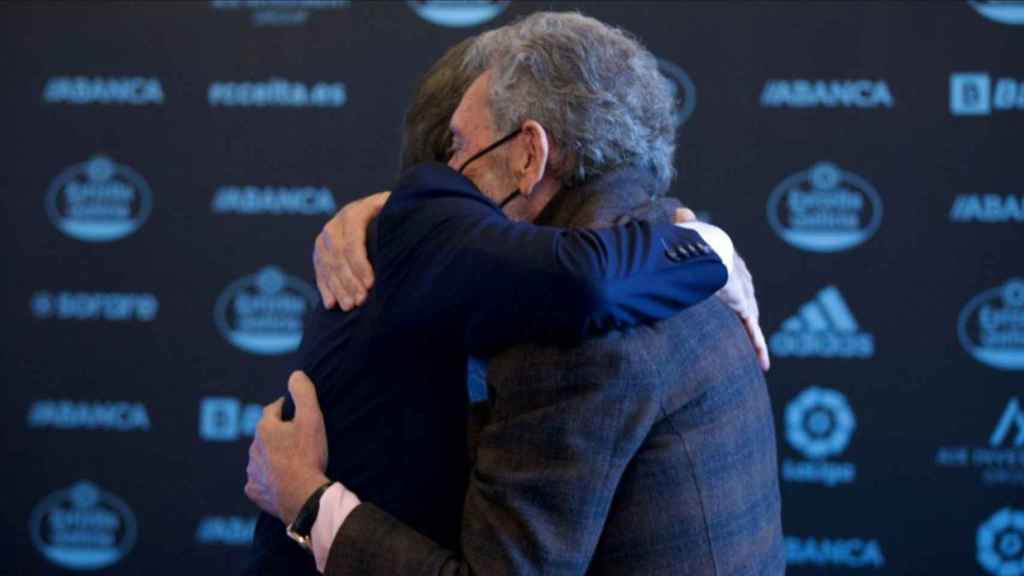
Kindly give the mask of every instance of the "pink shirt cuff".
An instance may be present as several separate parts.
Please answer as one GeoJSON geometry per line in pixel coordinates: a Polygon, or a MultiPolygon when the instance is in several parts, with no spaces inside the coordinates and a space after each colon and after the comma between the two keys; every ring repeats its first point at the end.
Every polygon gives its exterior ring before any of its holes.
{"type": "Polygon", "coordinates": [[[355,507],[360,504],[359,498],[340,483],[336,482],[321,495],[319,510],[311,531],[311,543],[318,571],[323,573],[333,543],[337,533],[345,520],[355,507]]]}

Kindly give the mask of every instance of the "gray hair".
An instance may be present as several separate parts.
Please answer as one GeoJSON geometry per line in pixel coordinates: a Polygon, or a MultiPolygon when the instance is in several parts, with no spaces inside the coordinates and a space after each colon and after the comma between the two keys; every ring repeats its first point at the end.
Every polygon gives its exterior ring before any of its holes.
{"type": "Polygon", "coordinates": [[[612,170],[628,166],[648,169],[656,179],[659,193],[665,191],[674,174],[675,127],[673,122],[675,102],[667,79],[659,71],[655,57],[627,32],[578,13],[538,12],[510,25],[482,34],[468,51],[463,64],[468,70],[490,69],[493,74],[489,101],[498,132],[511,132],[531,118],[541,124],[564,156],[555,171],[565,187],[581,186],[612,170]]]}

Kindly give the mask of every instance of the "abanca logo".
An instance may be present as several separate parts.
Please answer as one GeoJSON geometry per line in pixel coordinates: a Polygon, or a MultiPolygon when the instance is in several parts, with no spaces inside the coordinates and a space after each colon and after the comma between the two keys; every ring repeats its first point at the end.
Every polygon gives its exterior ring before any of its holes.
{"type": "Polygon", "coordinates": [[[408,0],[408,5],[423,19],[441,26],[458,28],[476,26],[487,22],[495,18],[507,8],[510,0],[408,0]]]}
{"type": "Polygon", "coordinates": [[[986,571],[994,576],[1024,576],[1024,512],[1007,507],[998,511],[979,527],[977,533],[977,560],[986,571]]]}
{"type": "Polygon", "coordinates": [[[102,490],[89,481],[80,481],[69,488],[50,495],[40,502],[31,513],[30,532],[34,545],[48,560],[61,567],[82,570],[95,570],[113,565],[129,552],[136,541],[137,529],[134,514],[120,498],[102,490]]]}
{"type": "Polygon", "coordinates": [[[85,104],[116,104],[137,105],[160,104],[164,102],[164,94],[160,81],[156,78],[128,77],[118,78],[78,77],[53,77],[48,80],[43,92],[43,101],[47,103],[84,105],[85,104]]]}
{"type": "Polygon", "coordinates": [[[885,107],[891,109],[894,105],[893,98],[887,84],[882,80],[855,79],[851,80],[809,80],[805,79],[785,80],[772,79],[767,81],[762,91],[760,99],[761,106],[767,108],[856,108],[861,109],[885,107]]]}
{"type": "Polygon", "coordinates": [[[852,248],[871,238],[879,227],[882,215],[882,206],[879,194],[868,181],[829,162],[819,162],[809,169],[786,178],[771,192],[767,207],[767,214],[770,225],[783,240],[797,248],[814,252],[836,252],[852,248]]]}
{"type": "Polygon", "coordinates": [[[658,58],[658,69],[669,81],[669,85],[672,97],[675,101],[675,124],[677,128],[685,123],[692,115],[696,107],[697,97],[696,86],[688,74],[680,67],[670,61],[658,58]]]}
{"type": "Polygon", "coordinates": [[[1006,370],[1024,370],[1024,280],[1012,279],[1002,286],[990,289],[975,296],[962,310],[958,322],[958,335],[962,345],[973,357],[981,362],[993,367],[1006,370]]]}
{"type": "Polygon", "coordinates": [[[214,313],[216,325],[224,337],[232,344],[241,349],[255,354],[268,355],[284,354],[295,351],[301,343],[304,319],[307,313],[317,305],[318,295],[310,286],[301,280],[284,274],[280,269],[269,265],[256,274],[241,278],[227,287],[217,300],[214,313]]]}
{"type": "Polygon", "coordinates": [[[88,242],[103,242],[116,240],[132,234],[144,224],[152,209],[152,193],[147,183],[136,171],[99,154],[86,162],[73,165],[59,174],[51,184],[46,196],[46,207],[49,218],[56,228],[69,237],[88,242]]]}

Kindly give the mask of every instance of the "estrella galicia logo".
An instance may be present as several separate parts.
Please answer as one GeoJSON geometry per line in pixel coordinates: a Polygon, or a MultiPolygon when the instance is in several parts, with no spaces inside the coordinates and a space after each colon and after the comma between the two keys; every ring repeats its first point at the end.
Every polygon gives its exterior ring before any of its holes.
{"type": "Polygon", "coordinates": [[[440,26],[460,28],[476,26],[487,22],[497,17],[507,8],[510,0],[408,0],[409,6],[423,19],[440,26]]]}
{"type": "Polygon", "coordinates": [[[152,193],[147,183],[136,171],[105,156],[98,155],[85,162],[73,165],[59,174],[51,184],[46,196],[46,208],[51,221],[57,229],[69,237],[88,242],[106,242],[120,239],[133,233],[143,225],[149,216],[152,208],[152,193]]]}
{"type": "Polygon", "coordinates": [[[828,286],[820,291],[813,300],[803,305],[798,313],[784,321],[780,330],[770,337],[771,352],[780,357],[857,358],[871,358],[874,354],[874,339],[872,334],[862,331],[838,289],[834,286],[828,286]]]}
{"type": "Polygon", "coordinates": [[[809,458],[822,459],[842,452],[848,444],[856,425],[853,413],[844,395],[836,390],[813,387],[809,387],[790,402],[786,409],[785,417],[787,438],[791,445],[809,458]]]}
{"type": "Polygon", "coordinates": [[[981,362],[993,367],[1006,370],[1024,370],[1024,279],[1011,279],[1002,286],[986,290],[970,300],[960,313],[958,324],[958,335],[962,345],[973,357],[981,362]]]}
{"type": "Polygon", "coordinates": [[[994,576],[1019,576],[1024,574],[1024,511],[1007,507],[999,510],[979,527],[977,533],[977,560],[986,571],[994,576]]]}
{"type": "Polygon", "coordinates": [[[878,192],[866,179],[847,171],[830,162],[819,162],[809,169],[787,177],[771,193],[768,203],[768,220],[773,229],[784,241],[797,248],[814,252],[836,252],[853,248],[871,238],[879,227],[882,216],[882,203],[878,192]]]}
{"type": "Polygon", "coordinates": [[[989,19],[1003,24],[1020,25],[1024,24],[1024,1],[1018,0],[970,0],[969,4],[978,12],[985,17],[989,19]]]}
{"type": "Polygon", "coordinates": [[[674,123],[677,128],[685,123],[692,115],[695,109],[697,101],[696,86],[688,74],[679,66],[667,60],[657,59],[659,71],[669,80],[669,87],[675,103],[675,116],[674,123]]]}
{"type": "Polygon", "coordinates": [[[215,321],[223,336],[236,347],[255,354],[274,355],[292,352],[298,348],[302,338],[304,316],[317,304],[317,293],[303,281],[285,274],[277,267],[267,266],[255,274],[241,278],[228,286],[219,297],[215,306],[215,321]]]}
{"type": "Polygon", "coordinates": [[[51,494],[38,503],[31,513],[30,532],[34,545],[48,560],[61,567],[82,570],[95,570],[113,565],[128,553],[136,541],[137,527],[134,515],[125,502],[118,497],[101,489],[91,482],[83,480],[76,483],[67,489],[51,494]]]}

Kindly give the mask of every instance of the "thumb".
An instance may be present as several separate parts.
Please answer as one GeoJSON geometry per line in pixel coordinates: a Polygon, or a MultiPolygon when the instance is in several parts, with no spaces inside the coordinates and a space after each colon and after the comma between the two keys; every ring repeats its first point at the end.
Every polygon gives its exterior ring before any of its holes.
{"type": "Polygon", "coordinates": [[[322,416],[317,397],[315,386],[305,373],[301,371],[295,371],[290,375],[288,383],[288,389],[295,405],[295,415],[294,419],[296,423],[304,421],[312,421],[321,420],[322,416]]]}

